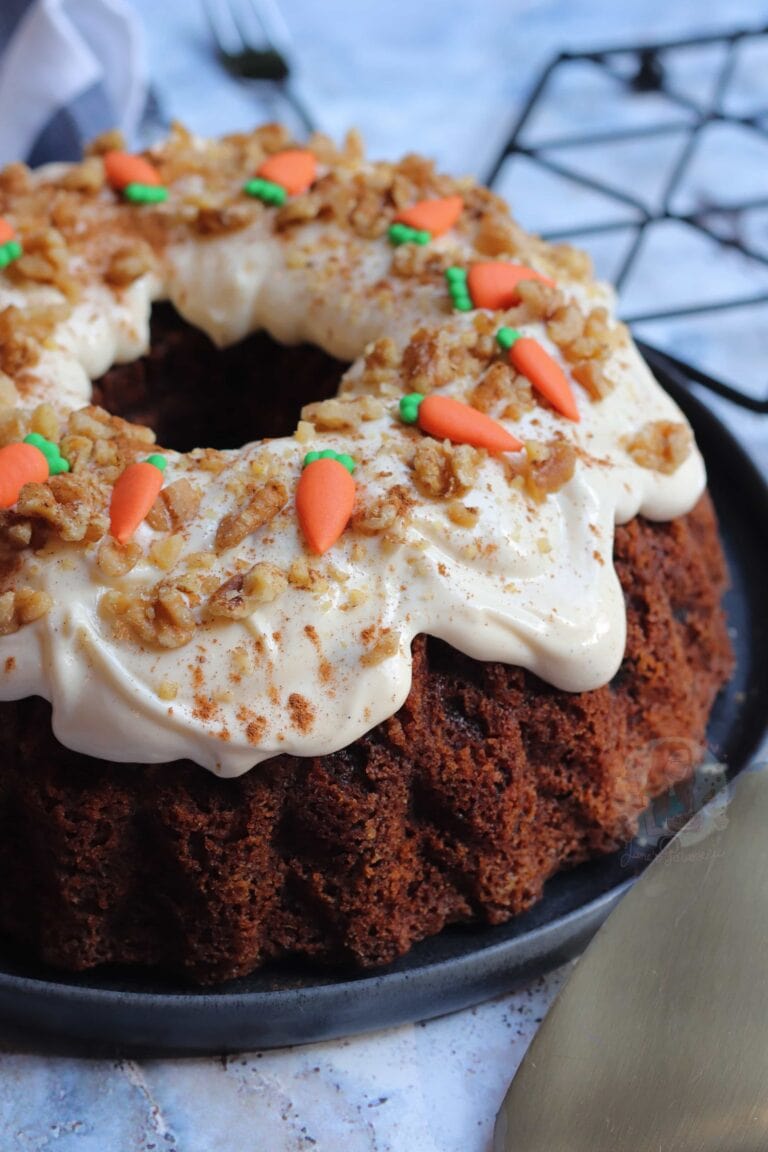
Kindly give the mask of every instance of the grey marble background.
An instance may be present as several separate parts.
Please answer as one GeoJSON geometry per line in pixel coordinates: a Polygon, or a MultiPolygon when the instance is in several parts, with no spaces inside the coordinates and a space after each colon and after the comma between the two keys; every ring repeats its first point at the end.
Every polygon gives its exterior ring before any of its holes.
{"type": "MultiPolygon", "coordinates": [[[[489,1152],[494,1113],[535,1029],[567,973],[562,971],[492,1003],[435,1021],[326,1044],[216,1059],[108,1061],[34,1047],[0,1032],[0,1152],[224,1152],[338,1152],[489,1152]]],[[[768,5],[747,0],[705,6],[697,0],[428,0],[375,4],[357,0],[281,0],[281,9],[294,39],[298,89],[324,129],[338,137],[353,124],[361,129],[373,155],[391,157],[412,149],[434,155],[447,170],[486,173],[538,68],[556,51],[767,23],[768,5]]],[[[285,112],[257,88],[241,86],[221,73],[213,60],[201,6],[191,0],[134,0],[144,18],[153,79],[165,112],[203,133],[238,129],[285,112]]],[[[768,283],[768,270],[757,270],[722,248],[707,249],[670,233],[660,235],[622,305],[634,313],[697,282],[705,293],[715,286],[756,291],[768,283]]],[[[768,307],[716,321],[707,317],[683,328],[649,324],[641,333],[757,391],[768,385],[768,307]]],[[[694,205],[713,193],[736,197],[768,194],[768,147],[721,134],[710,141],[683,194],[694,205]]],[[[501,184],[524,225],[543,229],[588,221],[602,206],[580,194],[564,197],[518,165],[501,184]]],[[[675,146],[665,137],[652,154],[624,149],[581,159],[652,197],[658,194],[659,174],[675,146]]],[[[587,83],[563,94],[541,128],[555,132],[597,116],[626,114],[587,83]]],[[[734,100],[768,106],[768,60],[759,56],[742,62],[734,100]]],[[[765,467],[768,450],[766,421],[741,415],[724,403],[716,405],[765,467]]],[[[614,242],[592,246],[597,268],[609,276],[621,250],[614,242]]],[[[751,224],[754,243],[768,253],[768,211],[751,224]]],[[[705,71],[694,59],[684,81],[695,88],[705,71]]]]}

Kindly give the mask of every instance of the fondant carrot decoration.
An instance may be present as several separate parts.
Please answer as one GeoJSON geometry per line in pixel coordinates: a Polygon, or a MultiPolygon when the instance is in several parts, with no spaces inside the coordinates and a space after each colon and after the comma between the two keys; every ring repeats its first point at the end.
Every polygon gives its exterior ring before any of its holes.
{"type": "Polygon", "coordinates": [[[24,485],[28,483],[43,483],[49,476],[48,464],[43,454],[33,446],[22,442],[8,445],[0,449],[0,508],[9,508],[15,504],[24,485]]]}
{"type": "Polygon", "coordinates": [[[50,476],[69,471],[69,462],[61,456],[57,445],[38,434],[32,433],[22,441],[0,448],[0,510],[12,507],[17,501],[24,485],[28,483],[44,483],[50,476]]]}
{"type": "Polygon", "coordinates": [[[321,555],[328,551],[344,532],[353,510],[356,486],[351,474],[355,467],[355,460],[347,454],[339,454],[330,449],[320,452],[310,452],[305,456],[303,469],[296,491],[295,501],[298,519],[305,538],[312,552],[321,555]]]}
{"type": "Polygon", "coordinates": [[[304,149],[289,149],[270,156],[261,164],[257,171],[257,176],[284,189],[289,195],[296,196],[308,190],[317,178],[317,162],[313,153],[304,149]]]}
{"type": "Polygon", "coordinates": [[[493,310],[505,309],[519,301],[519,284],[523,281],[537,280],[555,288],[554,280],[528,267],[499,261],[473,263],[470,267],[467,276],[467,283],[470,295],[476,307],[493,310]]]}
{"type": "Polygon", "coordinates": [[[22,254],[22,246],[18,240],[14,227],[6,220],[0,217],[0,269],[4,268],[14,260],[19,258],[22,254]]]}
{"type": "Polygon", "coordinates": [[[163,485],[163,474],[167,464],[166,458],[159,454],[153,454],[145,460],[128,465],[118,478],[113,488],[110,506],[110,533],[120,544],[126,544],[131,538],[152,507],[163,485]]]}
{"type": "Polygon", "coordinates": [[[553,287],[556,283],[548,277],[531,268],[502,261],[472,263],[468,272],[459,267],[447,268],[445,275],[454,306],[458,311],[467,311],[473,308],[500,310],[510,307],[519,301],[519,286],[522,281],[537,280],[553,287]]]}
{"type": "Polygon", "coordinates": [[[441,235],[450,230],[460,218],[464,205],[461,196],[456,195],[448,197],[421,201],[398,212],[392,225],[389,230],[389,240],[396,245],[408,242],[420,244],[426,244],[433,238],[441,235]]]}
{"type": "Polygon", "coordinates": [[[106,153],[103,158],[106,179],[112,188],[119,192],[128,200],[139,203],[161,202],[167,199],[168,191],[163,185],[159,173],[144,157],[114,150],[106,153]]]}
{"type": "Polygon", "coordinates": [[[500,346],[508,352],[510,362],[517,371],[528,379],[535,389],[541,393],[555,409],[572,421],[579,422],[580,416],[570,384],[563,370],[544,348],[534,338],[522,336],[516,329],[504,327],[497,332],[496,339],[500,346]]]}
{"type": "Polygon", "coordinates": [[[401,398],[399,407],[400,418],[406,423],[417,423],[420,429],[440,440],[447,439],[455,443],[462,443],[485,449],[494,454],[520,450],[524,445],[500,424],[483,413],[449,396],[433,394],[424,396],[413,392],[401,398]]]}
{"type": "Polygon", "coordinates": [[[271,156],[260,165],[255,178],[247,181],[243,188],[245,193],[269,205],[279,206],[285,203],[289,194],[298,195],[308,190],[317,178],[317,163],[314,154],[307,150],[291,149],[271,156]]]}

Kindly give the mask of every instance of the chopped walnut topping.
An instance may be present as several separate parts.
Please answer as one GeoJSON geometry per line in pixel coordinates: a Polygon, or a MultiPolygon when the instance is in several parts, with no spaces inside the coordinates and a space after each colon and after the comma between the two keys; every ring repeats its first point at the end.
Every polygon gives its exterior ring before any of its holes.
{"type": "Polygon", "coordinates": [[[575,380],[585,388],[593,400],[601,400],[613,389],[614,384],[606,375],[603,365],[598,360],[583,360],[575,363],[572,367],[572,374],[575,380]]]}
{"type": "Polygon", "coordinates": [[[149,550],[149,557],[153,564],[164,571],[170,571],[179,559],[183,547],[184,539],[181,534],[175,534],[153,542],[149,550]]]}
{"type": "Polygon", "coordinates": [[[152,507],[149,511],[145,519],[146,523],[155,531],[163,533],[167,533],[171,531],[171,517],[165,502],[161,499],[162,492],[155,501],[152,507]]]}
{"type": "Polygon", "coordinates": [[[358,509],[353,515],[350,526],[353,530],[369,536],[378,535],[389,531],[399,522],[405,522],[414,503],[412,494],[405,485],[395,485],[386,493],[369,504],[358,509]]]}
{"type": "Polygon", "coordinates": [[[271,481],[252,492],[246,504],[233,513],[224,516],[220,522],[216,536],[216,550],[221,552],[237,545],[246,537],[273,519],[284,506],[288,498],[288,493],[283,483],[271,481]]]}
{"type": "Polygon", "coordinates": [[[201,501],[202,495],[201,491],[186,478],[182,477],[163,488],[160,493],[158,500],[168,513],[168,518],[171,528],[175,531],[187,526],[197,513],[201,501]]]}
{"type": "Polygon", "coordinates": [[[69,461],[72,474],[79,475],[84,471],[93,452],[93,440],[84,436],[67,434],[63,436],[60,445],[61,454],[69,461]]]}
{"type": "Polygon", "coordinates": [[[460,501],[453,501],[448,505],[447,510],[448,515],[452,522],[460,527],[471,529],[475,527],[479,518],[479,512],[477,508],[468,506],[460,501]]]}
{"type": "Polygon", "coordinates": [[[450,445],[426,437],[417,444],[413,460],[413,467],[417,486],[423,494],[435,498],[443,498],[461,496],[473,487],[484,453],[468,445],[450,445]]]}
{"type": "Polygon", "coordinates": [[[291,198],[278,210],[275,220],[275,228],[279,232],[297,224],[302,224],[315,219],[319,215],[322,205],[320,198],[313,191],[291,198]]]}
{"type": "Polygon", "coordinates": [[[327,431],[357,428],[361,423],[381,418],[385,411],[379,400],[369,396],[353,398],[333,398],[305,405],[301,412],[302,420],[310,421],[318,431],[327,431]]]}
{"type": "MultiPolygon", "coordinates": [[[[9,305],[0,311],[0,368],[11,377],[18,377],[22,371],[36,363],[39,358],[39,342],[35,329],[39,325],[34,325],[28,311],[19,309],[14,305],[9,305]]],[[[48,336],[55,326],[55,320],[51,319],[51,323],[45,326],[44,336],[48,336]]]]}
{"type": "Polygon", "coordinates": [[[116,287],[125,287],[152,270],[154,263],[153,251],[146,242],[136,239],[121,245],[111,256],[105,272],[105,278],[107,282],[116,287]]]}
{"type": "Polygon", "coordinates": [[[524,458],[508,464],[529,496],[537,502],[543,501],[548,495],[560,490],[573,476],[576,463],[576,451],[570,443],[564,440],[556,440],[549,444],[529,442],[525,445],[526,453],[524,458]]]}
{"type": "Polygon", "coordinates": [[[158,687],[157,692],[159,698],[166,701],[172,701],[178,696],[179,685],[175,682],[167,680],[163,680],[158,687]]]}
{"type": "Polygon", "coordinates": [[[391,270],[393,275],[403,278],[414,279],[424,283],[437,279],[448,267],[461,261],[461,256],[447,250],[440,252],[430,247],[410,244],[402,244],[393,249],[391,261],[391,270]]]}
{"type": "Polygon", "coordinates": [[[4,373],[0,371],[0,409],[11,407],[12,408],[18,403],[19,395],[12,379],[4,373]]]}
{"type": "Polygon", "coordinates": [[[626,439],[625,446],[628,453],[639,466],[666,474],[672,474],[678,469],[691,452],[693,439],[690,429],[685,424],[661,420],[646,423],[635,436],[626,439]]]}
{"type": "Polygon", "coordinates": [[[30,281],[43,284],[50,284],[57,288],[68,298],[74,298],[78,293],[77,285],[69,270],[70,257],[66,241],[59,229],[48,227],[25,237],[23,255],[9,267],[8,273],[14,281],[30,281]]]}
{"type": "Polygon", "coordinates": [[[97,136],[86,145],[85,152],[86,156],[101,156],[112,150],[121,151],[126,149],[126,141],[121,131],[117,129],[112,129],[97,136]]]}
{"type": "Polygon", "coordinates": [[[11,444],[24,438],[28,430],[28,415],[20,409],[11,409],[0,412],[0,446],[11,444]]]}
{"type": "Polygon", "coordinates": [[[85,158],[81,163],[69,166],[58,178],[61,187],[74,191],[88,193],[98,192],[103,186],[105,180],[103,163],[95,156],[85,158]]]}
{"type": "Polygon", "coordinates": [[[515,372],[511,365],[497,360],[486,371],[468,397],[470,405],[482,412],[506,419],[519,419],[522,414],[533,409],[536,404],[531,385],[527,379],[515,372]]]}
{"type": "Polygon", "coordinates": [[[422,328],[417,330],[404,350],[402,360],[402,372],[407,389],[425,394],[453,382],[457,377],[474,375],[481,360],[493,355],[493,341],[483,333],[474,328],[458,334],[441,329],[430,329],[422,328]]]}
{"type": "Polygon", "coordinates": [[[287,573],[288,581],[292,586],[315,593],[321,593],[328,590],[328,581],[318,570],[310,565],[306,557],[300,555],[292,563],[287,573]]]}
{"type": "Polygon", "coordinates": [[[200,234],[205,236],[222,235],[241,230],[253,222],[256,212],[255,206],[250,203],[221,206],[202,206],[198,208],[197,216],[195,221],[196,229],[200,234]]]}
{"type": "Polygon", "coordinates": [[[22,488],[15,510],[21,516],[44,522],[64,541],[74,542],[83,540],[94,541],[100,539],[108,528],[108,518],[106,512],[108,497],[100,484],[89,476],[64,473],[53,477],[45,484],[29,483],[22,488]]]}
{"type": "Polygon", "coordinates": [[[384,337],[377,340],[366,349],[361,372],[352,376],[346,375],[342,380],[339,391],[342,396],[352,391],[363,390],[369,394],[384,396],[400,394],[402,390],[399,376],[400,354],[393,340],[388,337],[384,337]]]}
{"type": "Polygon", "coordinates": [[[181,592],[173,586],[160,584],[148,594],[131,595],[117,591],[106,592],[101,598],[100,611],[110,622],[117,637],[121,639],[134,638],[145,644],[169,648],[181,647],[191,640],[195,631],[195,619],[181,592]]]}
{"type": "Polygon", "coordinates": [[[576,341],[583,331],[584,317],[577,305],[571,301],[563,304],[556,309],[549,320],[546,330],[551,340],[560,347],[565,347],[576,341]]]}
{"type": "Polygon", "coordinates": [[[302,444],[309,444],[315,436],[315,426],[303,419],[298,422],[294,435],[295,439],[302,444]]]}
{"type": "Polygon", "coordinates": [[[374,645],[361,655],[361,663],[368,667],[377,665],[390,658],[394,657],[399,651],[399,643],[397,635],[388,629],[383,629],[374,645]]]}
{"type": "Polygon", "coordinates": [[[0,595],[0,636],[6,635],[16,632],[21,627],[38,619],[52,609],[53,603],[49,595],[45,592],[23,586],[0,595]]]}
{"type": "Polygon", "coordinates": [[[112,578],[123,576],[133,569],[143,554],[141,548],[134,540],[123,546],[110,536],[104,538],[99,547],[97,558],[98,567],[105,576],[112,578]]]}
{"type": "Polygon", "coordinates": [[[33,533],[31,521],[19,518],[12,512],[0,512],[0,542],[12,550],[21,550],[31,545],[33,533]]]}
{"type": "Polygon", "coordinates": [[[281,596],[287,588],[288,582],[283,572],[273,564],[263,562],[255,564],[246,574],[237,574],[228,580],[217,589],[210,598],[205,609],[205,617],[212,618],[241,619],[251,615],[259,604],[272,602],[281,596]]]}
{"type": "Polygon", "coordinates": [[[29,426],[31,432],[37,433],[52,441],[56,442],[59,438],[59,422],[55,412],[51,405],[47,403],[42,403],[36,407],[32,413],[29,426]]]}

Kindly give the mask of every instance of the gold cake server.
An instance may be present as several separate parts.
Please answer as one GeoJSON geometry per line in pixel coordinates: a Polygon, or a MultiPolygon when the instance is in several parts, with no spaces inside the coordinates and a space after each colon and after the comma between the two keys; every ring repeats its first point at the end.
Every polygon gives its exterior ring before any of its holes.
{"type": "Polygon", "coordinates": [[[689,836],[683,828],[627,894],[589,946],[534,1039],[507,1094],[496,1122],[494,1152],[768,1152],[768,769],[763,765],[738,776],[728,804],[705,836],[689,836]]]}

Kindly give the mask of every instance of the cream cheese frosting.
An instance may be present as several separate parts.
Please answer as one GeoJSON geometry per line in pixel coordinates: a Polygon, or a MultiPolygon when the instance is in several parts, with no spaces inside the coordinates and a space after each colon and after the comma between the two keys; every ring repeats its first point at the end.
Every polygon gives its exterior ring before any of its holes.
{"type": "MultiPolygon", "coordinates": [[[[364,238],[332,221],[310,220],[286,236],[275,231],[273,212],[266,208],[242,229],[216,236],[173,235],[144,274],[119,291],[100,281],[87,282],[25,375],[22,410],[47,401],[63,414],[91,403],[91,382],[115,362],[131,360],[148,350],[151,304],[164,299],[221,346],[262,328],[281,343],[311,342],[351,364],[339,389],[344,403],[366,415],[351,427],[325,428],[308,418],[294,437],[251,443],[217,456],[217,470],[205,468],[201,454],[167,451],[166,486],[187,478],[201,494],[199,508],[178,535],[172,568],[162,573],[153,559],[153,544],[168,535],[144,522],[133,537],[142,554],[130,571],[109,577],[98,564],[99,541],[71,543],[54,537],[22,554],[15,580],[50,597],[50,611],[0,640],[0,699],[41,695],[52,702],[54,734],[68,748],[114,761],[153,763],[188,758],[222,776],[237,776],[275,754],[320,755],[346,746],[401,707],[410,689],[412,638],[425,632],[478,659],[518,664],[560,689],[581,693],[605,684],[618,671],[625,648],[625,604],[612,561],[613,528],[639,515],[665,521],[690,511],[705,486],[705,468],[694,444],[673,471],[642,466],[626,445],[649,421],[685,425],[684,417],[654,379],[627,335],[617,337],[604,362],[612,388],[599,400],[573,381],[581,421],[574,424],[543,403],[499,421],[526,444],[568,443],[577,452],[572,477],[541,500],[531,499],[509,459],[471,450],[471,481],[442,496],[424,490],[414,475],[413,453],[425,435],[397,419],[398,390],[373,387],[366,366],[373,342],[387,337],[400,360],[417,332],[434,328],[447,348],[464,348],[476,331],[478,313],[452,313],[442,273],[406,279],[392,274],[393,250],[385,237],[364,238]],[[212,618],[193,603],[197,626],[188,642],[173,649],[147,643],[114,628],[104,597],[145,595],[159,580],[202,567],[214,587],[257,566],[279,575],[277,594],[240,619],[212,618]],[[352,525],[324,557],[309,554],[296,518],[293,497],[305,452],[329,448],[354,456],[358,506],[370,508],[406,490],[408,510],[382,534],[352,525]],[[277,477],[290,496],[275,517],[229,549],[216,546],[221,517],[235,513],[249,484],[277,477]]],[[[582,310],[613,305],[608,287],[559,273],[558,291],[582,310]]],[[[433,240],[430,254],[459,265],[480,257],[474,233],[467,231],[433,240]]],[[[0,309],[56,295],[56,288],[0,283],[0,309]]],[[[480,375],[458,360],[456,373],[437,390],[466,402],[480,375]]],[[[544,318],[522,325],[570,372],[544,318]]],[[[377,169],[358,160],[343,170],[365,175],[377,169]]],[[[180,194],[200,180],[196,175],[178,180],[180,194]]]]}

